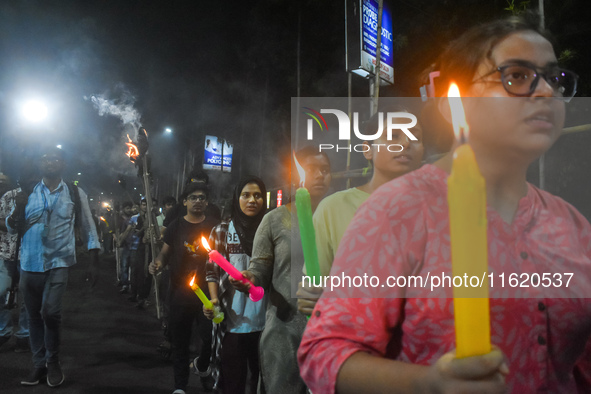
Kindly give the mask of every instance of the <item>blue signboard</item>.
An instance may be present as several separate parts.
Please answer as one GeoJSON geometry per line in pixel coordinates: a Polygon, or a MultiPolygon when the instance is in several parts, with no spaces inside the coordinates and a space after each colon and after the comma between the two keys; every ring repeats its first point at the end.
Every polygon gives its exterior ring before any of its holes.
{"type": "Polygon", "coordinates": [[[210,170],[221,170],[222,158],[223,156],[223,172],[230,172],[231,170],[233,147],[227,140],[222,139],[218,139],[218,137],[206,135],[205,140],[204,161],[203,168],[210,170]]]}
{"type": "MultiPolygon", "coordinates": [[[[378,2],[374,0],[362,0],[362,10],[360,14],[361,22],[361,63],[360,67],[375,74],[377,37],[378,13],[378,2]]],[[[392,16],[390,11],[386,4],[383,5],[382,20],[381,53],[380,58],[381,68],[379,76],[387,82],[394,83],[393,66],[393,47],[392,16]]]]}

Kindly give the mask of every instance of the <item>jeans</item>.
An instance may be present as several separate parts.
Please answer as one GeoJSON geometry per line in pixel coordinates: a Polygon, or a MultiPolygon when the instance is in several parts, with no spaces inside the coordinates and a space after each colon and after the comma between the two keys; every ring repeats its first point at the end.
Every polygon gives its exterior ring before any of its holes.
{"type": "Polygon", "coordinates": [[[131,250],[128,246],[121,248],[121,256],[120,260],[121,262],[121,266],[120,281],[123,286],[129,286],[130,282],[129,279],[129,272],[130,266],[132,259],[132,252],[136,252],[131,250]]]}
{"type": "Polygon", "coordinates": [[[18,329],[15,333],[13,329],[12,315],[11,310],[7,309],[5,303],[8,290],[12,287],[12,283],[15,277],[18,276],[19,265],[17,261],[13,261],[5,260],[0,258],[0,337],[9,337],[12,335],[20,339],[29,337],[28,321],[25,307],[22,295],[22,291],[19,291],[18,298],[18,302],[20,310],[18,325],[18,329]]]}
{"type": "Polygon", "coordinates": [[[58,352],[59,354],[62,299],[66,288],[68,277],[68,268],[55,268],[45,272],[33,272],[21,271],[20,286],[23,292],[25,304],[29,319],[30,342],[34,366],[38,368],[44,367],[48,363],[59,361],[58,352]]]}
{"type": "Polygon", "coordinates": [[[224,393],[242,394],[247,393],[256,393],[258,384],[259,374],[259,343],[261,332],[241,333],[236,333],[226,332],[223,339],[221,351],[221,365],[220,384],[224,393]],[[250,380],[247,380],[247,373],[250,368],[250,380]]]}
{"type": "MultiPolygon", "coordinates": [[[[146,261],[146,253],[148,253],[148,259],[151,258],[150,248],[149,244],[144,244],[140,243],[137,250],[132,250],[130,261],[131,267],[131,296],[137,296],[138,300],[146,300],[148,297],[150,292],[152,281],[152,276],[148,272],[146,261]]],[[[148,260],[148,265],[149,263],[151,260],[148,260]]]]}
{"type": "Polygon", "coordinates": [[[202,304],[194,300],[191,304],[177,303],[172,302],[170,313],[170,327],[172,342],[173,365],[175,384],[175,389],[179,389],[186,390],[188,383],[190,373],[189,369],[190,357],[190,344],[193,322],[197,323],[197,330],[202,343],[199,359],[199,369],[203,371],[207,369],[210,363],[212,351],[212,322],[205,317],[202,310],[202,304]]]}

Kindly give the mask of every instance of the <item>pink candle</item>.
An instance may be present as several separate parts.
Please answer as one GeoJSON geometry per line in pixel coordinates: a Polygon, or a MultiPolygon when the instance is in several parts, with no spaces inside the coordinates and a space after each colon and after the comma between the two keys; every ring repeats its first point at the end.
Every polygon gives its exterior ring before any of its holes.
{"type": "Polygon", "coordinates": [[[256,286],[249,280],[246,278],[230,263],[216,250],[211,250],[207,241],[203,236],[202,238],[202,244],[209,253],[209,258],[217,264],[233,278],[246,284],[250,284],[249,292],[249,296],[252,301],[256,302],[262,299],[264,295],[264,290],[262,287],[256,286]]]}

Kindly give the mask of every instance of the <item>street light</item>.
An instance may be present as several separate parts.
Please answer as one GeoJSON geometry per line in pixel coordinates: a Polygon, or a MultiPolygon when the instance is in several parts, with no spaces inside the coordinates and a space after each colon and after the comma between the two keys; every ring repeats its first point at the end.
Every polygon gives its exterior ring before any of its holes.
{"type": "Polygon", "coordinates": [[[165,131],[167,133],[172,133],[172,129],[168,128],[166,128],[165,131]]]}
{"type": "Polygon", "coordinates": [[[33,123],[37,123],[42,121],[47,117],[48,111],[46,105],[40,101],[36,100],[32,100],[25,103],[22,110],[22,114],[24,118],[33,123]]]}

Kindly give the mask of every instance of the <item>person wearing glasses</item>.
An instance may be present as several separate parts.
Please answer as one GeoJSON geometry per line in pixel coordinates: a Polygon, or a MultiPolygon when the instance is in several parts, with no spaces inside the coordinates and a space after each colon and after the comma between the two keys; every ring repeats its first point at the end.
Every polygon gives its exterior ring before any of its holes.
{"type": "Polygon", "coordinates": [[[173,221],[168,227],[163,239],[164,243],[159,255],[149,266],[149,273],[156,274],[167,264],[169,268],[170,278],[170,307],[169,326],[171,337],[175,389],[174,394],[184,394],[189,382],[190,370],[190,342],[193,322],[197,323],[197,330],[202,343],[200,353],[196,367],[200,373],[203,388],[209,391],[212,387],[210,363],[212,347],[212,323],[203,315],[201,303],[195,293],[191,290],[190,283],[193,277],[196,276],[196,282],[209,298],[209,293],[206,278],[206,264],[208,260],[208,253],[201,244],[201,237],[207,238],[219,221],[206,215],[208,189],[204,183],[189,183],[183,194],[183,205],[187,208],[187,213],[173,221]]]}
{"type": "MultiPolygon", "coordinates": [[[[407,286],[401,289],[383,287],[325,291],[309,320],[298,354],[302,377],[314,393],[435,392],[439,393],[564,392],[591,392],[591,307],[586,299],[549,297],[548,288],[525,289],[522,298],[492,297],[490,301],[491,340],[494,350],[480,356],[456,358],[453,300],[449,291],[407,286]]],[[[468,140],[486,184],[488,235],[488,263],[490,272],[523,273],[576,271],[582,274],[576,280],[588,283],[591,270],[591,225],[571,204],[526,182],[527,167],[551,147],[560,135],[565,120],[565,104],[576,92],[577,76],[559,67],[552,43],[535,23],[514,17],[472,28],[448,46],[434,65],[441,75],[435,80],[437,96],[445,96],[451,80],[458,84],[461,92],[470,133],[468,140]]],[[[457,142],[445,157],[386,184],[372,194],[357,212],[340,243],[331,271],[332,275],[377,275],[385,283],[384,271],[395,277],[441,272],[451,275],[451,266],[447,183],[457,142]]],[[[447,99],[434,108],[449,118],[447,99]]]]}
{"type": "Polygon", "coordinates": [[[20,252],[21,275],[19,287],[22,291],[28,317],[30,344],[34,368],[30,375],[21,381],[21,385],[36,385],[46,377],[48,386],[55,387],[63,383],[64,377],[59,360],[59,354],[61,338],[62,300],[67,285],[69,268],[76,263],[76,248],[75,225],[90,253],[91,264],[97,267],[100,244],[86,195],[82,189],[66,184],[62,178],[62,174],[65,169],[64,151],[54,147],[45,150],[38,165],[43,177],[41,181],[35,185],[31,194],[21,193],[16,196],[16,207],[6,221],[9,232],[17,232],[23,219],[25,232],[22,236],[20,252]]]}
{"type": "MultiPolygon", "coordinates": [[[[162,224],[166,229],[174,220],[186,214],[186,208],[180,200],[179,203],[169,210],[167,212],[162,224]]],[[[185,188],[192,183],[200,183],[210,187],[209,181],[209,177],[205,171],[201,170],[192,170],[185,181],[185,188]]],[[[214,218],[221,222],[221,209],[210,201],[209,200],[206,210],[206,216],[214,218]]]]}

